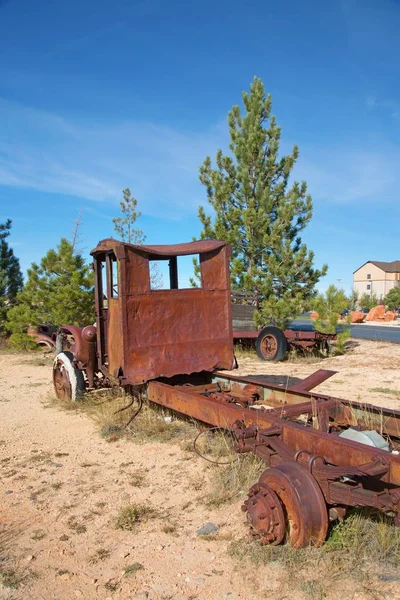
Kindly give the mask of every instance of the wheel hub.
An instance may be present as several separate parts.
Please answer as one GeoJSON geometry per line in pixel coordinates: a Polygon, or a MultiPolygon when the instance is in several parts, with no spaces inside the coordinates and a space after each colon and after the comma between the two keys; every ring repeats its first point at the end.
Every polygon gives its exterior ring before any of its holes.
{"type": "Polygon", "coordinates": [[[266,358],[269,358],[275,356],[278,346],[277,341],[275,337],[271,335],[265,335],[261,342],[261,350],[263,354],[266,358]]]}
{"type": "Polygon", "coordinates": [[[264,485],[256,484],[249,490],[249,497],[245,502],[242,509],[247,512],[247,518],[251,526],[251,534],[261,538],[261,543],[266,544],[277,545],[281,543],[284,537],[285,531],[285,519],[281,503],[276,493],[270,488],[264,485]]]}
{"type": "Polygon", "coordinates": [[[58,360],[53,372],[53,378],[55,390],[57,397],[62,400],[66,400],[71,399],[72,393],[71,383],[67,372],[64,366],[61,361],[58,360]]]}

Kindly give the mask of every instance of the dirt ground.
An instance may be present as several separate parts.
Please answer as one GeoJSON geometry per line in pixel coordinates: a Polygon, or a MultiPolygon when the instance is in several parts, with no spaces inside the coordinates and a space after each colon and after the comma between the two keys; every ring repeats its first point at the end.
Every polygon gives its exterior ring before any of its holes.
{"type": "MultiPolygon", "coordinates": [[[[228,552],[231,541],[248,537],[248,529],[240,508],[242,500],[215,508],[208,507],[203,500],[209,486],[212,467],[178,443],[133,443],[125,438],[110,444],[100,436],[95,422],[84,413],[66,412],[48,404],[52,392],[50,359],[39,367],[37,357],[3,353],[0,357],[0,547],[4,568],[16,573],[20,580],[18,589],[0,585],[0,599],[69,599],[230,600],[261,598],[341,598],[361,599],[371,597],[363,589],[351,590],[348,596],[333,585],[328,595],[315,593],[315,589],[305,581],[303,588],[293,591],[282,566],[277,563],[259,566],[232,557],[228,552]],[[155,517],[139,524],[133,532],[114,527],[119,507],[130,503],[148,504],[157,511],[155,517]],[[219,527],[219,533],[209,538],[196,536],[196,531],[209,521],[219,527]]],[[[267,379],[284,386],[321,368],[336,370],[337,374],[318,388],[322,392],[381,405],[400,408],[400,345],[362,341],[354,342],[351,352],[345,356],[320,360],[293,361],[276,364],[263,363],[245,353],[239,357],[240,369],[235,374],[266,375],[267,379]]],[[[400,582],[381,582],[379,597],[400,598],[400,582]]]]}

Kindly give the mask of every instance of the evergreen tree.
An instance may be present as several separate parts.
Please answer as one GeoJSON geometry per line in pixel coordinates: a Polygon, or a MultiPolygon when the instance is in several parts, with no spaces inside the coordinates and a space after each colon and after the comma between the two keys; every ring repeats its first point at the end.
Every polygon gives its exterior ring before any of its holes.
{"type": "Polygon", "coordinates": [[[386,307],[390,310],[398,310],[400,307],[400,287],[393,287],[388,293],[385,297],[384,299],[384,303],[386,307]]]}
{"type": "Polygon", "coordinates": [[[351,295],[349,299],[349,306],[351,311],[356,311],[358,306],[359,300],[359,291],[355,289],[353,289],[351,295]]]}
{"type": "Polygon", "coordinates": [[[300,312],[314,294],[314,286],[327,271],[326,265],[319,270],[313,268],[314,253],[303,243],[299,235],[312,218],[312,201],[305,182],[289,181],[292,170],[299,156],[298,147],[294,146],[291,154],[279,158],[279,147],[281,131],[271,113],[271,95],[265,96],[263,82],[255,77],[248,93],[244,91],[242,95],[245,111],[243,115],[239,106],[233,106],[228,116],[231,155],[224,155],[220,149],[216,156],[216,168],[212,167],[211,158],[207,157],[200,169],[200,181],[206,187],[208,200],[215,212],[215,218],[206,215],[204,208],[200,206],[198,215],[203,226],[200,239],[212,238],[224,240],[232,245],[231,274],[232,288],[255,293],[260,297],[259,309],[255,316],[259,324],[275,324],[283,326],[300,312]]]}
{"type": "MultiPolygon", "coordinates": [[[[132,196],[129,188],[122,190],[123,199],[120,203],[122,215],[112,219],[114,225],[114,229],[120,239],[124,242],[136,245],[144,244],[146,237],[142,230],[135,229],[134,225],[141,214],[137,209],[137,200],[132,196]]],[[[163,287],[163,278],[157,264],[153,262],[150,265],[150,277],[152,289],[158,289],[163,287]]]]}
{"type": "Polygon", "coordinates": [[[141,216],[141,212],[137,211],[137,200],[132,196],[129,188],[127,188],[122,191],[123,199],[120,203],[120,205],[122,216],[112,219],[114,225],[114,229],[120,239],[124,242],[140,245],[144,243],[145,237],[142,230],[133,228],[137,219],[141,216]]]}
{"type": "MultiPolygon", "coordinates": [[[[324,294],[318,294],[313,303],[314,310],[318,313],[318,317],[314,322],[315,329],[323,333],[336,333],[338,322],[343,312],[350,302],[342,289],[338,289],[335,285],[330,285],[324,294]]],[[[345,342],[350,337],[351,331],[349,326],[344,327],[342,326],[337,334],[337,340],[336,347],[339,353],[345,352],[345,342]]],[[[351,323],[351,315],[347,320],[348,325],[351,323]]]]}
{"type": "Polygon", "coordinates": [[[82,257],[66,239],[62,238],[56,250],[50,249],[39,264],[33,263],[28,271],[27,281],[22,290],[17,295],[17,304],[8,313],[7,327],[15,335],[25,334],[29,325],[35,325],[45,322],[58,326],[65,324],[84,326],[93,323],[95,317],[93,288],[94,284],[93,272],[82,257]]]}
{"type": "Polygon", "coordinates": [[[0,335],[6,334],[6,327],[5,327],[7,311],[15,304],[17,294],[21,290],[23,283],[23,279],[18,258],[14,257],[13,249],[9,247],[8,243],[6,239],[10,234],[12,222],[9,218],[5,223],[0,224],[0,335]]]}
{"type": "Polygon", "coordinates": [[[376,306],[380,303],[378,298],[376,294],[369,294],[365,293],[360,297],[359,301],[359,305],[361,309],[365,309],[367,310],[372,308],[376,306]]]}

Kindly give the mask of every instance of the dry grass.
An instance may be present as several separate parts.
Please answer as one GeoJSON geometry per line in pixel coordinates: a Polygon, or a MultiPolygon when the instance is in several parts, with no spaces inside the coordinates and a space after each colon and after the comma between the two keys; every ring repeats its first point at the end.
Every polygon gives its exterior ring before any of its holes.
{"type": "Polygon", "coordinates": [[[119,388],[86,394],[81,402],[63,401],[52,395],[47,399],[46,406],[56,406],[64,410],[84,412],[94,419],[98,425],[100,435],[110,442],[116,441],[122,438],[126,438],[138,443],[149,441],[168,442],[183,439],[195,433],[196,429],[192,421],[179,418],[173,413],[157,406],[144,403],[142,409],[129,426],[126,425],[130,417],[137,408],[136,402],[129,408],[121,412],[117,412],[128,405],[132,398],[119,388]]]}
{"type": "Polygon", "coordinates": [[[93,565],[108,558],[110,555],[110,551],[106,549],[102,548],[98,549],[96,552],[89,557],[88,562],[93,565]]]}
{"type": "Polygon", "coordinates": [[[120,508],[115,523],[115,528],[130,531],[134,530],[138,524],[146,521],[157,516],[156,510],[147,505],[137,504],[132,504],[120,508]]]}
{"type": "Polygon", "coordinates": [[[371,392],[384,393],[382,394],[394,395],[399,398],[400,398],[400,391],[391,389],[389,388],[378,387],[374,388],[370,388],[369,391],[371,392]]]}
{"type": "Polygon", "coordinates": [[[246,455],[238,455],[238,459],[229,465],[222,467],[214,467],[210,483],[211,485],[211,490],[204,498],[205,504],[210,507],[218,507],[226,503],[235,501],[242,497],[246,496],[250,487],[256,482],[261,474],[265,469],[265,463],[255,455],[250,453],[246,455]]]}
{"type": "Polygon", "coordinates": [[[132,564],[125,568],[124,573],[125,576],[130,576],[136,573],[137,571],[145,569],[144,568],[144,566],[140,563],[136,562],[132,564]]]}
{"type": "Polygon", "coordinates": [[[69,528],[76,533],[79,534],[85,533],[87,530],[86,525],[78,521],[77,517],[76,516],[72,516],[68,519],[67,523],[69,528]]]}
{"type": "Polygon", "coordinates": [[[282,584],[289,586],[292,594],[296,591],[301,591],[311,598],[319,599],[331,597],[331,591],[337,593],[340,585],[348,594],[351,587],[365,593],[365,597],[373,597],[377,589],[381,589],[383,581],[400,581],[398,570],[400,565],[400,530],[386,517],[366,510],[352,512],[347,519],[333,527],[326,543],[320,549],[308,548],[295,550],[288,545],[277,546],[261,546],[258,541],[246,538],[232,542],[228,548],[229,555],[239,561],[249,562],[257,567],[272,563],[281,565],[284,570],[284,578],[282,584]]]}
{"type": "Polygon", "coordinates": [[[45,538],[46,536],[46,532],[43,530],[39,529],[34,531],[32,537],[31,535],[31,540],[35,541],[39,541],[45,538]]]}

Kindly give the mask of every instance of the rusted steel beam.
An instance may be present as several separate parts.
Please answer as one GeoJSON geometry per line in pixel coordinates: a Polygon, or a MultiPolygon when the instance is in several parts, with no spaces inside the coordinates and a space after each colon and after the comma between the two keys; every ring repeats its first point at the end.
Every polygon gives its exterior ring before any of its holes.
{"type": "Polygon", "coordinates": [[[348,440],[328,433],[317,431],[309,427],[279,418],[278,413],[255,410],[217,400],[215,396],[210,398],[178,389],[169,385],[154,381],[149,383],[147,391],[149,400],[177,411],[209,424],[223,428],[232,429],[235,423],[241,420],[246,426],[254,424],[262,428],[266,428],[279,424],[282,428],[281,440],[295,452],[301,450],[305,451],[312,455],[322,456],[328,463],[340,466],[359,466],[373,461],[378,455],[389,461],[389,473],[381,479],[400,486],[400,457],[379,449],[348,440]]]}
{"type": "Polygon", "coordinates": [[[227,375],[221,372],[216,372],[213,376],[213,381],[220,384],[225,389],[234,393],[235,387],[243,387],[250,384],[256,386],[260,391],[260,402],[275,407],[280,407],[288,404],[293,405],[313,400],[335,400],[337,404],[335,410],[336,414],[332,414],[338,424],[349,425],[357,425],[358,419],[366,419],[366,425],[371,425],[372,430],[376,428],[380,431],[386,431],[390,436],[400,437],[400,411],[390,408],[386,408],[366,403],[356,402],[328,395],[300,390],[293,386],[284,387],[268,382],[267,377],[263,380],[252,377],[242,378],[231,374],[227,375]]]}
{"type": "Polygon", "coordinates": [[[309,376],[298,383],[291,387],[292,390],[301,391],[309,391],[322,383],[337,373],[337,371],[322,369],[320,369],[315,372],[309,376]]]}

